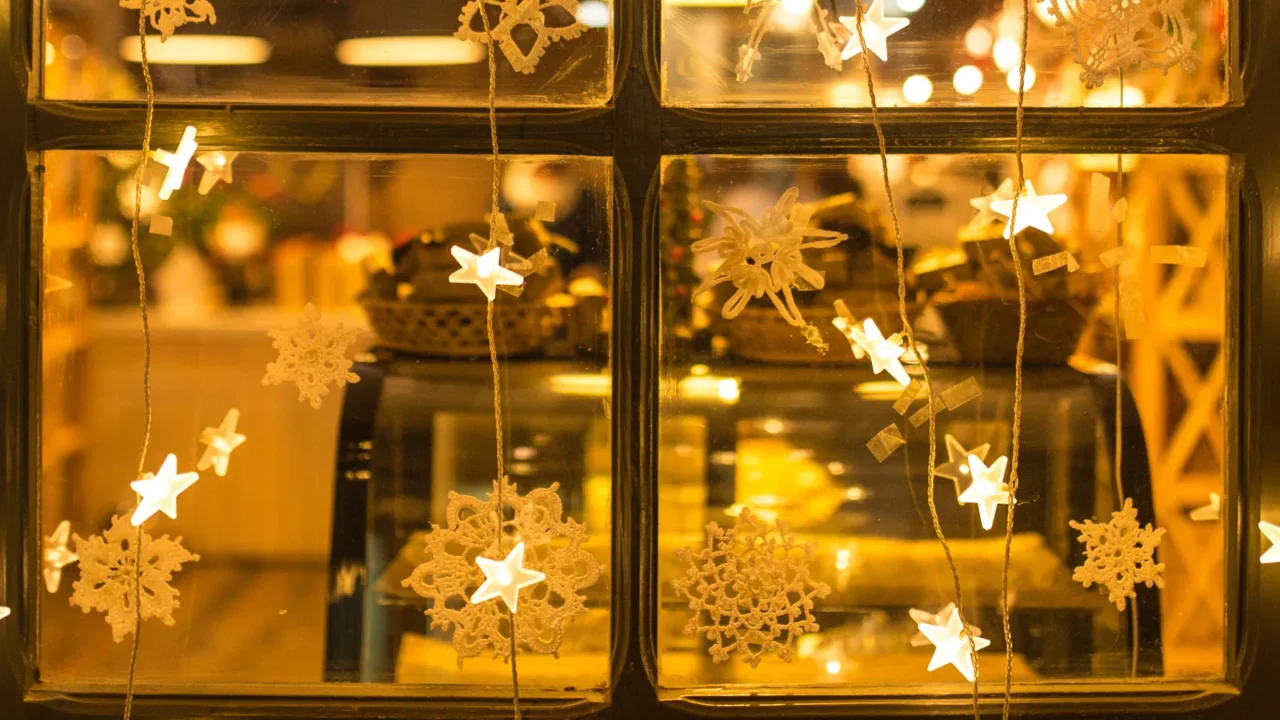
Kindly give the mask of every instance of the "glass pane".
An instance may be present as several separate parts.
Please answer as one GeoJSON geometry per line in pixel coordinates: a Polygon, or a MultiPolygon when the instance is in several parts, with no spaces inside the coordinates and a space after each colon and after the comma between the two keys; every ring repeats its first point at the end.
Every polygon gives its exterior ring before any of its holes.
{"type": "MultiPolygon", "coordinates": [[[[328,104],[392,104],[438,106],[486,106],[488,74],[485,45],[454,38],[462,25],[459,11],[472,8],[472,3],[383,0],[265,3],[254,0],[216,0],[216,23],[188,22],[163,43],[155,27],[149,28],[147,48],[158,99],[165,101],[328,104]]],[[[600,106],[611,98],[613,73],[612,0],[583,0],[574,16],[563,2],[544,3],[544,12],[535,14],[547,31],[535,31],[531,18],[502,16],[498,2],[488,2],[492,28],[510,28],[512,42],[501,44],[497,57],[498,103],[511,106],[600,106]],[[516,70],[526,60],[537,63],[528,74],[516,70]]],[[[138,14],[114,3],[87,3],[76,0],[46,0],[43,95],[48,99],[140,101],[146,92],[139,64],[138,14]]],[[[483,21],[471,10],[469,27],[482,34],[483,21]]]]}
{"type": "MultiPolygon", "coordinates": [[[[659,684],[714,695],[713,686],[749,684],[837,693],[928,684],[964,695],[966,681],[953,666],[928,672],[934,646],[919,630],[913,608],[930,622],[954,597],[952,577],[928,509],[928,390],[907,401],[905,386],[923,377],[917,355],[899,348],[900,382],[886,352],[881,373],[866,355],[855,356],[851,325],[871,339],[868,317],[885,337],[900,331],[895,250],[877,155],[827,158],[672,157],[665,160],[661,190],[663,261],[662,395],[658,465],[659,684]],[[724,584],[697,565],[711,524],[749,534],[754,519],[768,531],[785,521],[799,568],[782,575],[780,554],[749,554],[742,539],[711,560],[724,584]],[[776,639],[784,653],[765,649],[756,668],[747,662],[764,642],[758,633],[716,663],[716,631],[753,607],[765,611],[766,628],[800,620],[776,639]],[[690,606],[734,596],[717,619],[690,606]],[[806,210],[774,205],[792,187],[806,210]],[[825,355],[805,340],[814,331],[830,346],[825,355]],[[730,582],[764,566],[754,585],[730,582]],[[814,606],[806,617],[800,598],[808,594],[814,606]]],[[[1225,156],[1125,155],[1122,305],[1126,333],[1119,433],[1124,467],[1116,479],[1116,270],[1106,268],[1117,247],[1117,156],[1027,155],[1026,173],[1038,195],[1020,206],[1029,222],[1038,206],[1054,233],[1031,227],[1018,235],[1028,300],[1018,501],[1010,573],[1015,682],[1128,680],[1134,660],[1141,681],[1224,678],[1224,529],[1210,497],[1223,495],[1227,429],[1226,289],[1232,282],[1226,230],[1232,199],[1225,156]],[[1086,546],[1071,521],[1107,522],[1132,497],[1138,524],[1165,528],[1154,559],[1163,564],[1163,590],[1142,585],[1120,611],[1098,584],[1085,589],[1072,575],[1086,563],[1086,546]]],[[[1003,217],[971,206],[1016,173],[1012,155],[897,155],[888,161],[905,245],[907,306],[937,394],[936,512],[958,569],[967,621],[981,629],[980,677],[989,689],[1004,681],[1004,646],[999,606],[1007,506],[992,504],[991,529],[984,529],[979,493],[970,451],[992,469],[1010,454],[1018,302],[1003,217]]]]}
{"type": "MultiPolygon", "coordinates": [[[[869,102],[851,0],[663,0],[662,68],[664,104],[679,106],[765,105],[770,106],[868,107],[869,102]]],[[[1125,54],[1123,106],[1216,106],[1229,100],[1226,68],[1230,4],[1221,0],[1188,0],[1184,3],[1160,3],[1160,8],[1182,7],[1171,15],[1149,10],[1130,11],[1127,4],[1074,0],[1033,0],[1028,32],[1028,65],[1025,104],[1048,107],[1121,107],[1120,75],[1112,67],[1116,54],[1125,54]],[[1076,57],[1076,38],[1091,54],[1076,57]],[[1055,7],[1068,22],[1059,23],[1055,7]],[[1088,57],[1088,71],[1080,63],[1088,57]]],[[[865,0],[864,34],[871,52],[883,55],[872,59],[878,104],[883,107],[1009,107],[1017,104],[1017,70],[1022,32],[1022,3],[1017,0],[972,0],[960,3],[935,0],[865,0]]]]}
{"type": "MultiPolygon", "coordinates": [[[[376,157],[243,153],[233,159],[233,177],[202,194],[199,170],[162,205],[146,186],[141,244],[150,293],[154,430],[145,468],[154,472],[174,452],[179,472],[194,471],[206,453],[206,428],[218,428],[234,407],[243,444],[230,450],[225,477],[214,466],[178,498],[177,520],[157,515],[144,526],[152,537],[175,536],[200,560],[185,563],[169,584],[180,593],[171,628],[154,618],[144,622],[138,676],[142,685],[192,688],[202,683],[241,684],[250,695],[269,684],[331,682],[410,683],[465,696],[468,686],[510,687],[510,669],[485,640],[460,664],[452,627],[434,626],[424,612],[437,604],[403,584],[426,559],[431,537],[458,538],[448,510],[463,496],[487,497],[495,473],[493,395],[482,291],[447,279],[458,267],[450,247],[473,248],[469,233],[486,234],[492,163],[485,157],[415,156],[376,157]],[[266,384],[278,352],[270,335],[305,320],[308,303],[318,309],[321,325],[356,330],[337,344],[358,380],[303,400],[303,383],[266,384]],[[162,214],[173,222],[169,234],[158,234],[162,214]]],[[[607,418],[612,167],[607,157],[505,157],[501,200],[517,253],[535,259],[544,248],[550,259],[518,298],[499,292],[494,316],[502,370],[506,470],[516,490],[544,515],[525,513],[513,528],[528,545],[525,566],[541,570],[568,547],[583,567],[599,564],[599,577],[570,580],[557,590],[584,603],[551,619],[564,630],[559,658],[523,647],[518,659],[522,688],[578,696],[607,687],[610,655],[611,437],[607,418]],[[585,538],[535,524],[580,522],[585,538]],[[541,492],[557,482],[564,518],[541,492]]],[[[113,514],[128,522],[142,423],[142,337],[129,239],[136,154],[59,151],[44,155],[45,284],[41,533],[49,536],[63,520],[84,540],[111,527],[113,514]]],[[[39,678],[59,687],[124,680],[132,636],[117,644],[103,615],[68,604],[87,561],[83,542],[80,557],[40,606],[39,678]]],[[[568,605],[536,587],[520,593],[520,617],[568,605]]],[[[474,542],[482,535],[439,551],[474,571],[474,542]]],[[[479,587],[464,574],[440,608],[484,607],[457,603],[479,587]]]]}

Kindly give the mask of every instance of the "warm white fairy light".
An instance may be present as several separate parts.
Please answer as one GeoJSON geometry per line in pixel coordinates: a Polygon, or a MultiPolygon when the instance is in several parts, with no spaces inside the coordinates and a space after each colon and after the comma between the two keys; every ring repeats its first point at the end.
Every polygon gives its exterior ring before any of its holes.
{"type": "Polygon", "coordinates": [[[973,65],[966,65],[958,68],[953,77],[953,85],[957,93],[967,96],[976,93],[981,87],[984,80],[984,76],[981,70],[977,67],[973,65]]]}
{"type": "Polygon", "coordinates": [[[1007,457],[1001,456],[989,467],[977,455],[969,454],[968,459],[968,466],[971,484],[959,497],[960,504],[977,504],[983,529],[990,530],[993,526],[997,506],[1001,504],[1008,505],[1010,501],[1009,486],[1003,481],[1007,463],[1007,457]]]}
{"type": "Polygon", "coordinates": [[[197,469],[203,471],[213,467],[219,478],[226,475],[230,453],[240,446],[246,439],[245,435],[235,432],[239,417],[239,410],[231,407],[218,428],[207,427],[201,434],[200,442],[208,446],[197,464],[197,469]]]}
{"type": "Polygon", "coordinates": [[[66,547],[70,537],[70,522],[64,519],[56,528],[53,533],[44,539],[42,557],[43,564],[42,573],[47,590],[50,594],[58,592],[61,581],[63,568],[78,561],[78,555],[66,547]]]}
{"type": "Polygon", "coordinates": [[[923,623],[917,623],[918,630],[936,647],[927,670],[931,672],[947,665],[952,665],[971,683],[974,679],[974,650],[980,650],[990,646],[990,641],[974,634],[972,638],[965,627],[959,612],[951,612],[945,626],[923,623]]]}
{"type": "Polygon", "coordinates": [[[904,99],[911,104],[921,104],[926,102],[931,98],[933,87],[931,81],[926,77],[922,75],[911,75],[904,81],[902,90],[904,99]]]}
{"type": "Polygon", "coordinates": [[[901,359],[905,353],[900,334],[895,334],[886,340],[872,318],[866,318],[861,330],[855,327],[848,330],[849,338],[870,357],[875,375],[885,370],[904,387],[910,384],[910,378],[901,363],[901,359]]]}
{"type": "Polygon", "coordinates": [[[1007,71],[1020,63],[1021,58],[1021,54],[1018,42],[1009,37],[1001,37],[995,43],[993,49],[993,57],[998,68],[1002,71],[1007,71]]]}
{"type": "Polygon", "coordinates": [[[1016,221],[1016,227],[1012,227],[1013,197],[994,199],[990,202],[989,208],[991,212],[1010,219],[1005,228],[1004,235],[1006,239],[1019,233],[1029,227],[1033,227],[1047,234],[1053,234],[1054,230],[1048,214],[1065,204],[1068,198],[1065,194],[1038,195],[1031,182],[1027,180],[1018,202],[1016,221]]]}
{"type": "Polygon", "coordinates": [[[1273,544],[1261,557],[1259,561],[1263,564],[1267,564],[1280,563],[1280,526],[1264,521],[1259,521],[1259,527],[1264,536],[1273,544]]]}
{"type": "Polygon", "coordinates": [[[153,154],[154,160],[168,168],[166,175],[158,195],[160,200],[168,200],[173,192],[181,187],[185,173],[198,145],[195,141],[196,128],[192,126],[187,126],[175,153],[171,153],[162,149],[154,149],[153,154]]]}
{"type": "Polygon", "coordinates": [[[449,275],[449,282],[457,284],[474,284],[479,287],[489,301],[495,300],[497,286],[521,286],[525,280],[522,276],[502,266],[500,262],[500,247],[495,247],[479,256],[459,246],[452,246],[451,253],[462,267],[449,275]]]}
{"type": "Polygon", "coordinates": [[[131,518],[131,524],[136,527],[145,521],[157,512],[161,512],[172,519],[177,519],[177,496],[198,480],[198,473],[192,472],[177,474],[177,456],[169,453],[157,474],[148,473],[142,479],[131,483],[133,490],[140,495],[139,504],[131,518]]]}
{"type": "Polygon", "coordinates": [[[925,3],[925,0],[897,0],[897,5],[900,10],[904,12],[913,13],[921,9],[925,3]]]}
{"type": "Polygon", "coordinates": [[[784,12],[797,16],[807,16],[813,4],[814,0],[782,0],[781,6],[784,12]]]}
{"type": "Polygon", "coordinates": [[[984,58],[991,52],[992,48],[993,40],[991,32],[987,28],[980,25],[975,25],[968,30],[964,37],[964,41],[966,50],[972,57],[979,58],[984,58]]]}
{"type": "Polygon", "coordinates": [[[477,556],[476,563],[487,578],[470,599],[471,604],[477,604],[500,597],[512,613],[518,612],[518,594],[521,589],[544,581],[546,577],[544,573],[523,568],[525,546],[523,542],[517,544],[503,560],[499,561],[477,556]]]}
{"type": "Polygon", "coordinates": [[[841,55],[842,60],[847,60],[861,53],[866,49],[873,53],[883,61],[888,61],[887,52],[887,38],[908,26],[909,20],[902,18],[886,18],[884,14],[883,0],[874,0],[863,16],[861,24],[862,34],[866,43],[865,49],[859,42],[858,31],[858,21],[856,16],[840,16],[839,21],[851,31],[851,37],[841,55]]]}
{"type": "MultiPolygon", "coordinates": [[[[1018,92],[1019,88],[1020,67],[1015,67],[1008,72],[1006,78],[1006,82],[1009,89],[1014,92],[1018,92]]],[[[1026,80],[1024,90],[1029,90],[1035,85],[1036,77],[1036,71],[1030,64],[1026,68],[1026,80]]]]}
{"type": "Polygon", "coordinates": [[[213,151],[215,152],[203,153],[196,157],[196,161],[205,169],[198,188],[199,195],[207,195],[219,181],[229,184],[233,181],[232,166],[239,153],[233,152],[213,151]]]}

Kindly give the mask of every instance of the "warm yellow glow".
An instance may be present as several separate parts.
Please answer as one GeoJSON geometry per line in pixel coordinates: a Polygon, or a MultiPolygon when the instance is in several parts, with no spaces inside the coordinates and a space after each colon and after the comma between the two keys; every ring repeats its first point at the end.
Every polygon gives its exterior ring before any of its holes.
{"type": "Polygon", "coordinates": [[[709,365],[701,364],[694,364],[689,369],[690,374],[694,376],[700,376],[707,375],[710,371],[709,365]]]}
{"type": "Polygon", "coordinates": [[[461,267],[449,276],[449,282],[455,284],[474,284],[482,291],[489,302],[495,301],[497,286],[521,286],[524,281],[523,277],[501,265],[501,247],[496,247],[479,255],[471,252],[460,246],[451,246],[451,253],[461,267]]]}
{"type": "Polygon", "coordinates": [[[1145,92],[1140,88],[1128,85],[1124,86],[1122,98],[1121,95],[1121,86],[1117,83],[1111,82],[1087,93],[1083,104],[1088,107],[1124,107],[1128,108],[1145,106],[1146,102],[1145,92]]]}
{"type": "Polygon", "coordinates": [[[900,10],[910,13],[918,11],[924,4],[926,0],[897,0],[897,5],[900,10]]]}
{"type": "Polygon", "coordinates": [[[833,675],[837,675],[841,672],[842,666],[841,662],[837,660],[828,660],[825,666],[827,674],[833,675]]]}
{"type": "Polygon", "coordinates": [[[671,7],[712,8],[739,8],[745,6],[747,0],[664,0],[665,5],[671,7]]]}
{"type": "MultiPolygon", "coordinates": [[[[1010,90],[1017,93],[1019,89],[1019,84],[1020,68],[1015,67],[1007,74],[1007,84],[1010,90]]],[[[1035,85],[1036,77],[1036,70],[1030,65],[1026,65],[1026,71],[1025,90],[1029,90],[1035,85]]]]}
{"type": "Polygon", "coordinates": [[[927,102],[931,97],[933,87],[931,81],[926,77],[922,75],[913,75],[905,79],[902,90],[904,99],[911,104],[921,104],[927,102]]]}
{"type": "MultiPolygon", "coordinates": [[[[267,62],[271,58],[272,47],[264,38],[250,36],[214,35],[174,35],[163,43],[159,35],[147,35],[147,60],[152,64],[190,65],[255,65],[267,62]]],[[[137,36],[130,36],[120,40],[119,51],[121,58],[128,62],[137,63],[141,62],[141,42],[137,36]]]]}
{"type": "Polygon", "coordinates": [[[837,461],[828,462],[827,469],[828,473],[834,476],[843,475],[847,470],[846,466],[842,463],[837,461]]]}
{"type": "Polygon", "coordinates": [[[56,59],[56,51],[54,45],[50,42],[46,42],[45,47],[45,62],[46,66],[52,65],[56,59]]]}
{"type": "Polygon", "coordinates": [[[600,397],[606,397],[610,396],[611,380],[608,374],[574,373],[553,374],[549,379],[550,388],[553,393],[562,395],[600,397]]]}
{"type": "Polygon", "coordinates": [[[808,14],[813,4],[813,0],[782,0],[781,4],[783,11],[792,15],[802,17],[808,14]]]}
{"type": "Polygon", "coordinates": [[[160,200],[168,200],[173,192],[181,187],[185,173],[198,145],[195,141],[196,128],[187,125],[176,152],[170,153],[162,149],[153,150],[153,157],[156,162],[166,166],[168,170],[158,195],[160,200]]]}
{"type": "Polygon", "coordinates": [[[851,553],[850,549],[839,549],[837,552],[836,561],[835,565],[837,570],[846,570],[850,567],[851,553]]]}
{"type": "Polygon", "coordinates": [[[786,426],[782,420],[775,418],[768,418],[763,423],[764,431],[770,434],[775,435],[782,433],[785,429],[786,426]]]}
{"type": "Polygon", "coordinates": [[[449,36],[389,36],[383,37],[345,39],[336,45],[335,54],[340,64],[363,67],[415,67],[469,64],[483,61],[486,56],[482,45],[465,41],[449,36]]]}
{"type": "Polygon", "coordinates": [[[518,612],[518,590],[544,581],[546,576],[541,572],[523,568],[525,547],[523,542],[519,542],[502,561],[481,557],[476,558],[477,564],[486,577],[485,581],[469,600],[474,605],[496,598],[501,598],[512,613],[518,612]]]}
{"type": "Polygon", "coordinates": [[[612,18],[611,8],[602,0],[584,0],[579,7],[577,15],[578,21],[590,28],[601,28],[608,27],[612,18]]]}
{"type": "Polygon", "coordinates": [[[957,93],[967,96],[973,94],[979,90],[983,84],[984,76],[981,70],[977,67],[973,65],[965,65],[958,69],[953,76],[953,85],[957,93]]]}
{"type": "Polygon", "coordinates": [[[727,404],[732,404],[737,402],[740,396],[739,380],[735,378],[728,378],[706,374],[701,375],[691,375],[680,380],[677,387],[679,397],[686,400],[719,400],[727,404]]]}
{"type": "Polygon", "coordinates": [[[136,527],[145,521],[157,512],[161,512],[172,519],[177,519],[177,496],[198,480],[198,474],[194,472],[177,474],[177,459],[175,454],[168,454],[157,474],[148,473],[141,479],[131,483],[131,487],[140,497],[138,506],[131,518],[131,524],[136,527]]]}
{"type": "MultiPolygon", "coordinates": [[[[895,400],[903,393],[903,387],[897,380],[883,380],[879,381],[868,381],[857,384],[853,389],[856,394],[867,400],[895,400]]],[[[925,397],[928,393],[922,390],[920,397],[925,397]]]]}
{"type": "Polygon", "coordinates": [[[977,58],[985,57],[991,52],[993,40],[991,33],[988,29],[982,26],[975,25],[968,30],[964,37],[965,46],[970,55],[977,58]]]}
{"type": "Polygon", "coordinates": [[[1020,63],[1021,57],[1021,51],[1017,41],[1009,37],[1002,37],[995,42],[993,51],[994,59],[998,68],[1002,71],[1007,71],[1020,63]]]}

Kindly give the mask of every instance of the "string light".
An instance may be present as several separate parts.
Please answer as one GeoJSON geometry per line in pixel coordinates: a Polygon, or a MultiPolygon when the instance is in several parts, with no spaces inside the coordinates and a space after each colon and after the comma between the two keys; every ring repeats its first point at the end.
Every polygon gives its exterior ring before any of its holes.
{"type": "Polygon", "coordinates": [[[158,148],[152,152],[155,161],[169,168],[158,195],[160,200],[168,200],[173,192],[181,187],[186,170],[198,146],[195,140],[196,128],[192,126],[187,126],[176,151],[172,153],[158,148]]]}
{"type": "Polygon", "coordinates": [[[931,81],[926,77],[922,75],[912,75],[905,80],[903,86],[903,97],[908,103],[915,104],[921,104],[926,102],[931,98],[933,87],[931,81]]]}
{"type": "Polygon", "coordinates": [[[519,590],[544,581],[546,577],[544,573],[523,568],[525,547],[522,541],[501,561],[480,557],[475,558],[477,564],[486,577],[485,581],[471,598],[470,603],[477,604],[500,597],[512,613],[517,612],[519,590]]]}
{"type": "MultiPolygon", "coordinates": [[[[1020,69],[1016,66],[1007,73],[1007,85],[1012,92],[1018,92],[1019,88],[1019,81],[1020,69]]],[[[1036,74],[1034,67],[1026,65],[1026,80],[1024,89],[1028,90],[1035,86],[1036,74]]]]}
{"type": "Polygon", "coordinates": [[[495,300],[497,286],[519,286],[523,284],[524,278],[518,274],[500,265],[500,247],[495,247],[479,256],[459,246],[452,246],[451,253],[462,267],[450,275],[448,282],[458,284],[474,284],[481,289],[489,301],[495,300]]]}
{"type": "Polygon", "coordinates": [[[165,459],[158,473],[154,474],[149,473],[140,480],[131,483],[132,489],[141,496],[140,503],[131,518],[131,524],[136,527],[140,525],[157,512],[161,512],[172,519],[177,519],[177,496],[196,482],[199,476],[196,472],[177,473],[177,457],[171,453],[165,459]]]}
{"type": "Polygon", "coordinates": [[[995,42],[993,49],[993,57],[998,68],[1002,71],[1008,71],[1012,68],[1020,63],[1020,59],[1021,53],[1017,42],[1011,38],[1007,37],[1002,37],[995,42]]]}
{"type": "Polygon", "coordinates": [[[984,76],[981,70],[977,67],[973,65],[965,65],[958,69],[953,76],[953,85],[958,94],[967,96],[976,93],[981,87],[984,80],[984,76]]]}
{"type": "Polygon", "coordinates": [[[970,55],[976,58],[982,58],[987,56],[992,50],[993,39],[990,31],[985,27],[979,25],[975,25],[968,30],[964,37],[965,46],[970,55]]]}

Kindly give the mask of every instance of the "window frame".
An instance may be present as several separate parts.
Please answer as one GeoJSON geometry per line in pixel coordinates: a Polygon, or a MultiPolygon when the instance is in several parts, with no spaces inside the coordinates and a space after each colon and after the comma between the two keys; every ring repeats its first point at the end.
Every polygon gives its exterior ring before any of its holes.
{"type": "MultiPolygon", "coordinates": [[[[660,326],[659,252],[656,191],[662,156],[690,154],[837,155],[878,151],[868,111],[844,109],[676,109],[659,105],[661,0],[614,0],[615,98],[604,108],[497,110],[503,153],[608,156],[615,160],[615,209],[613,264],[613,633],[609,703],[526,700],[528,712],[549,717],[674,718],[694,715],[876,717],[969,714],[965,696],[797,696],[754,698],[746,692],[712,697],[673,697],[658,691],[656,665],[656,473],[660,326]]],[[[1280,427],[1279,383],[1261,368],[1280,365],[1280,348],[1261,339],[1280,336],[1280,283],[1264,283],[1264,272],[1280,269],[1280,142],[1267,134],[1280,105],[1280,43],[1265,43],[1266,29],[1280,27],[1280,5],[1264,0],[1241,0],[1232,17],[1231,103],[1224,107],[1185,109],[1026,109],[1025,147],[1028,152],[1224,153],[1230,156],[1240,200],[1231,246],[1237,273],[1229,284],[1228,350],[1237,382],[1228,389],[1228,484],[1223,520],[1227,538],[1227,682],[1050,686],[1014,696],[1014,711],[1058,718],[1111,712],[1137,718],[1172,713],[1217,719],[1269,716],[1267,678],[1280,676],[1280,653],[1259,650],[1280,645],[1280,612],[1267,612],[1263,599],[1280,599],[1280,575],[1258,565],[1260,510],[1280,512],[1280,442],[1272,442],[1280,427]]],[[[34,49],[42,45],[42,1],[11,0],[0,14],[0,52],[10,63],[0,75],[0,192],[6,197],[4,287],[3,474],[0,478],[0,569],[14,614],[0,626],[0,715],[21,720],[120,715],[121,696],[115,692],[65,693],[39,685],[35,665],[39,592],[40,345],[41,257],[32,189],[42,173],[41,152],[57,149],[135,150],[144,114],[142,105],[44,100],[36,96],[34,49]]],[[[189,122],[205,128],[201,145],[249,151],[490,154],[485,109],[164,103],[155,109],[155,145],[173,143],[189,122]]],[[[203,688],[200,695],[138,695],[139,717],[357,718],[388,717],[510,717],[510,700],[505,696],[429,699],[413,688],[314,685],[236,696],[234,687],[203,688]]],[[[1014,152],[1014,110],[1010,108],[920,110],[893,108],[880,112],[890,153],[1014,152]]],[[[983,695],[984,712],[999,712],[999,688],[989,682],[983,695]]]]}

